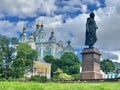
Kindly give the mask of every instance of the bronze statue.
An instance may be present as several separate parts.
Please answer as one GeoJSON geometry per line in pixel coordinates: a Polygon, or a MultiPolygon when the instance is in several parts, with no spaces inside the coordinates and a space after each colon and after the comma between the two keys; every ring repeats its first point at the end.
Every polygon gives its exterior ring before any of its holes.
{"type": "Polygon", "coordinates": [[[89,16],[91,17],[87,18],[86,27],[86,34],[85,45],[88,45],[90,49],[92,46],[93,48],[93,46],[97,40],[96,31],[97,28],[98,30],[98,26],[97,26],[95,21],[94,18],[95,16],[93,12],[89,14],[91,15],[89,16]]]}

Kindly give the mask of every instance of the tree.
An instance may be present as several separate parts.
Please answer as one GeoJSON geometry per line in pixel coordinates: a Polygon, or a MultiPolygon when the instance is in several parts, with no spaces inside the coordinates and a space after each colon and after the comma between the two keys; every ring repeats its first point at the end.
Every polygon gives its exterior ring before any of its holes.
{"type": "Polygon", "coordinates": [[[59,62],[59,59],[55,59],[53,56],[49,55],[48,55],[44,57],[44,59],[47,63],[51,63],[52,64],[51,69],[51,76],[53,77],[54,72],[56,71],[58,67],[57,63],[59,62]]]}
{"type": "Polygon", "coordinates": [[[58,67],[63,70],[64,73],[70,74],[73,75],[71,74],[75,74],[79,73],[79,71],[81,63],[79,59],[74,53],[70,52],[67,52],[65,53],[61,56],[60,61],[58,64],[58,67]]]}
{"type": "Polygon", "coordinates": [[[14,45],[18,44],[18,39],[16,37],[12,37],[14,38],[10,38],[12,39],[10,40],[13,46],[14,45]]]}
{"type": "Polygon", "coordinates": [[[107,72],[111,72],[111,71],[115,70],[115,66],[112,61],[113,60],[105,59],[100,62],[100,67],[104,73],[105,72],[107,75],[107,72]]]}
{"type": "Polygon", "coordinates": [[[5,36],[1,36],[0,41],[0,53],[1,53],[0,55],[1,59],[0,57],[1,60],[5,59],[6,61],[9,60],[10,60],[11,52],[10,48],[9,47],[10,42],[9,38],[8,38],[5,36]]]}
{"type": "Polygon", "coordinates": [[[9,45],[10,45],[10,39],[5,36],[0,36],[0,72],[2,75],[2,77],[8,78],[10,71],[9,73],[10,69],[10,65],[12,60],[11,56],[12,54],[12,50],[9,45]]]}
{"type": "Polygon", "coordinates": [[[20,43],[17,48],[17,56],[13,63],[14,73],[15,73],[14,76],[16,78],[24,77],[22,76],[24,75],[26,70],[32,70],[33,64],[33,60],[36,60],[37,58],[37,52],[31,48],[28,44],[22,43],[20,43]]]}
{"type": "Polygon", "coordinates": [[[44,60],[49,63],[54,63],[55,59],[56,60],[53,56],[49,55],[48,55],[44,57],[44,60]]]}

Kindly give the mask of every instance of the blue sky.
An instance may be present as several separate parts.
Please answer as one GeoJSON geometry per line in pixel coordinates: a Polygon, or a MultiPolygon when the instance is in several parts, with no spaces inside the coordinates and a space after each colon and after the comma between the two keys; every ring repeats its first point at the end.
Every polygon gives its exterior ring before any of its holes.
{"type": "Polygon", "coordinates": [[[98,47],[102,54],[101,58],[107,58],[111,59],[115,61],[119,61],[120,63],[120,40],[117,38],[120,38],[120,5],[120,0],[0,0],[1,1],[0,6],[0,33],[9,37],[18,37],[19,39],[19,35],[22,31],[23,26],[26,25],[27,27],[27,32],[31,33],[35,31],[35,26],[37,22],[43,23],[47,35],[46,40],[48,39],[52,30],[53,27],[57,41],[62,40],[66,42],[71,39],[72,45],[76,50],[76,55],[80,55],[81,50],[87,46],[84,45],[85,37],[85,26],[86,20],[89,15],[90,12],[94,12],[96,16],[95,19],[98,26],[97,34],[98,40],[95,45],[96,49],[98,47]]]}

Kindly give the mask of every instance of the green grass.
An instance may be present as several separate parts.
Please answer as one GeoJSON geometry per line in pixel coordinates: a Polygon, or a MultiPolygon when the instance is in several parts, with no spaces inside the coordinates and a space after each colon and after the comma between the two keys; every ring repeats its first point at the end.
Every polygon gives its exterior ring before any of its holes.
{"type": "Polygon", "coordinates": [[[109,83],[111,82],[107,83],[109,82],[95,83],[42,83],[30,82],[24,83],[26,82],[0,82],[0,90],[120,90],[120,82],[113,82],[109,83]]]}

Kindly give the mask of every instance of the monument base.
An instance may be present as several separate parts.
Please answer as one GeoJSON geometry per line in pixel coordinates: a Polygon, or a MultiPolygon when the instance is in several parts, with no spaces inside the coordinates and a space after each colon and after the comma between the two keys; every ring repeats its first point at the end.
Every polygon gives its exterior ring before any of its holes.
{"type": "Polygon", "coordinates": [[[83,49],[81,55],[82,53],[82,72],[80,74],[80,80],[93,79],[102,79],[103,77],[102,78],[102,73],[100,71],[100,55],[101,55],[99,50],[95,48],[85,48],[83,49]]]}
{"type": "Polygon", "coordinates": [[[80,74],[80,80],[95,79],[102,79],[102,74],[100,72],[90,71],[86,71],[81,73],[80,74]]]}

